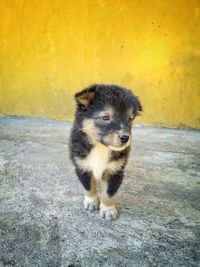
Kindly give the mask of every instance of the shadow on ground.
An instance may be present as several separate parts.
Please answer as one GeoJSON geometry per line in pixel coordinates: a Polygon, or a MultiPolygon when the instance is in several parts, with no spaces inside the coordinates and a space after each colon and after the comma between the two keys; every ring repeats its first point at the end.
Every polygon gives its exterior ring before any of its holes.
{"type": "Polygon", "coordinates": [[[108,221],[100,219],[98,211],[92,212],[83,210],[82,206],[83,198],[82,189],[76,177],[68,155],[68,142],[70,127],[70,123],[42,120],[8,118],[2,117],[0,121],[0,221],[1,234],[0,247],[0,266],[44,266],[61,267],[74,266],[127,266],[136,267],[169,266],[184,267],[200,266],[200,133],[196,131],[137,127],[133,127],[133,145],[130,159],[126,169],[126,176],[118,194],[117,206],[120,211],[120,218],[115,221],[108,221]]]}

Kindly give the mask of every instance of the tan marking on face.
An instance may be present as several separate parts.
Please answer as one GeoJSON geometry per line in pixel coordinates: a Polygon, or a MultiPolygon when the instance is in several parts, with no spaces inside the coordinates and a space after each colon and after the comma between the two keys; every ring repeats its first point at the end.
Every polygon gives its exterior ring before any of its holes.
{"type": "Polygon", "coordinates": [[[110,107],[106,107],[105,109],[99,112],[97,112],[95,113],[95,117],[100,117],[107,116],[108,115],[111,121],[113,120],[114,112],[114,110],[110,107]]]}
{"type": "Polygon", "coordinates": [[[107,114],[111,117],[109,118],[113,119],[114,113],[114,109],[111,107],[106,107],[105,112],[107,112],[107,114]]]}
{"type": "Polygon", "coordinates": [[[119,132],[113,132],[115,133],[108,134],[108,135],[103,138],[105,139],[103,139],[106,144],[113,146],[121,146],[121,143],[119,137],[119,132]]]}
{"type": "Polygon", "coordinates": [[[109,146],[110,149],[114,151],[121,151],[125,149],[131,145],[132,137],[130,134],[128,142],[123,146],[118,147],[116,146],[109,146]]]}
{"type": "Polygon", "coordinates": [[[84,119],[83,124],[82,131],[86,133],[88,136],[90,140],[93,144],[97,142],[98,140],[98,130],[95,126],[94,119],[84,119]]]}
{"type": "Polygon", "coordinates": [[[119,136],[120,132],[119,130],[119,132],[115,132],[109,135],[108,135],[104,138],[104,142],[107,143],[109,148],[114,151],[121,151],[125,149],[130,146],[131,142],[131,134],[129,135],[129,139],[127,143],[126,144],[122,146],[121,143],[119,136]]]}

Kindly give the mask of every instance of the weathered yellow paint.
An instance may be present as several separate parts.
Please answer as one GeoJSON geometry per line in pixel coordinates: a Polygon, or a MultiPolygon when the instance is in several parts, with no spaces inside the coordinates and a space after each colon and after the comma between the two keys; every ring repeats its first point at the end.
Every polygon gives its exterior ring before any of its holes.
{"type": "Polygon", "coordinates": [[[185,126],[199,128],[200,124],[200,0],[142,0],[138,1],[132,0],[39,0],[2,0],[0,6],[0,115],[24,115],[36,117],[46,117],[60,119],[71,119],[74,108],[73,99],[74,92],[92,83],[114,83],[133,88],[136,94],[140,96],[144,109],[143,117],[137,119],[137,123],[150,124],[161,124],[171,126],[185,126]]]}

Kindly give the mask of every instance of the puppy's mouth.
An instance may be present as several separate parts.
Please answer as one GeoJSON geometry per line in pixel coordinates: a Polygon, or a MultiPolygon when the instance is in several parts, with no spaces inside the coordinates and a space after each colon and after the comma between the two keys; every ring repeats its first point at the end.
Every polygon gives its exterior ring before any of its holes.
{"type": "Polygon", "coordinates": [[[127,145],[121,146],[113,146],[109,145],[108,147],[113,151],[121,151],[127,148],[128,146],[127,145]]]}
{"type": "Polygon", "coordinates": [[[121,151],[125,149],[130,146],[131,141],[131,137],[130,135],[127,141],[125,141],[120,139],[119,136],[118,136],[114,135],[116,136],[112,136],[112,138],[108,137],[109,136],[104,137],[101,141],[101,143],[108,147],[110,149],[114,151],[121,151]]]}

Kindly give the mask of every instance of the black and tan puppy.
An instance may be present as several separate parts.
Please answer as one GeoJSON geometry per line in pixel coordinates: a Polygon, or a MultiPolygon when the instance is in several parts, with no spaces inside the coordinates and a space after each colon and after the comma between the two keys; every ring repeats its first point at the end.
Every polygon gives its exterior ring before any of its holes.
{"type": "Polygon", "coordinates": [[[75,95],[77,106],[74,123],[71,134],[71,141],[70,145],[71,157],[76,169],[76,173],[85,190],[84,208],[89,210],[98,209],[100,204],[100,210],[101,216],[110,219],[115,219],[118,213],[115,207],[115,195],[122,182],[124,170],[130,150],[131,140],[131,128],[133,119],[137,116],[142,109],[140,102],[129,90],[113,85],[94,85],[83,90],[75,95]],[[96,189],[96,182],[101,183],[101,197],[100,202],[96,189]]]}

